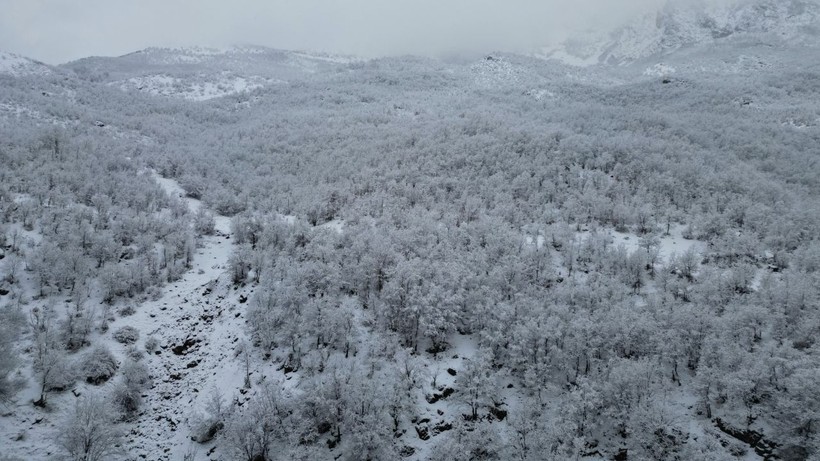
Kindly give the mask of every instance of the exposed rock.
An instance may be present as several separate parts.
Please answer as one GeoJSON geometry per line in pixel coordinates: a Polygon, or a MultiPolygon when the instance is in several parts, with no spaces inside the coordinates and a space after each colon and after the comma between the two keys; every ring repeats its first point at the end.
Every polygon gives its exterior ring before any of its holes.
{"type": "Polygon", "coordinates": [[[176,355],[185,355],[188,351],[191,348],[202,341],[194,338],[187,338],[183,344],[172,347],[172,352],[176,355]]]}
{"type": "Polygon", "coordinates": [[[749,445],[760,456],[766,461],[778,459],[774,452],[778,448],[779,444],[765,439],[762,433],[751,430],[743,430],[734,428],[720,418],[715,418],[713,421],[716,427],[728,435],[749,445]]]}
{"type": "Polygon", "coordinates": [[[430,396],[427,396],[426,399],[429,404],[434,404],[441,400],[443,400],[449,397],[455,392],[453,388],[446,388],[440,393],[435,393],[430,396]]]}
{"type": "Polygon", "coordinates": [[[453,426],[452,423],[442,421],[433,427],[432,434],[434,436],[447,431],[452,430],[453,426]]]}
{"type": "Polygon", "coordinates": [[[493,406],[494,407],[490,407],[489,411],[490,415],[499,421],[503,421],[507,416],[508,412],[497,407],[493,406]]]}
{"type": "Polygon", "coordinates": [[[416,426],[415,429],[418,435],[418,437],[422,440],[429,440],[430,437],[428,428],[425,426],[416,426]]]}

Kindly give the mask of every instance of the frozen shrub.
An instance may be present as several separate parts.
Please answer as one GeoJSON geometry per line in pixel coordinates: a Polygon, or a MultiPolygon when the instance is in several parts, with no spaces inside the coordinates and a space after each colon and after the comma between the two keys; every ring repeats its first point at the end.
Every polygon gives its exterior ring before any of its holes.
{"type": "Polygon", "coordinates": [[[129,304],[119,309],[119,315],[123,317],[129,316],[133,315],[136,311],[135,307],[134,306],[129,304]]]}
{"type": "Polygon", "coordinates": [[[160,299],[162,295],[162,289],[156,286],[150,286],[145,290],[145,295],[148,299],[152,301],[156,301],[160,299]]]}
{"type": "Polygon", "coordinates": [[[122,379],[116,386],[112,392],[112,400],[120,413],[123,420],[132,420],[138,412],[142,402],[142,390],[150,385],[150,377],[146,367],[141,363],[128,360],[122,365],[121,375],[122,379]]]}
{"type": "Polygon", "coordinates": [[[211,213],[201,206],[194,217],[194,229],[198,235],[213,235],[215,230],[215,219],[212,213],[211,213]]]}
{"type": "Polygon", "coordinates": [[[145,352],[137,347],[136,345],[132,345],[127,348],[126,353],[127,357],[132,360],[138,362],[144,358],[145,352]]]}
{"type": "Polygon", "coordinates": [[[109,349],[99,344],[86,354],[83,359],[81,365],[81,371],[87,382],[96,385],[105,382],[115,375],[118,368],[117,361],[109,349]]]}
{"type": "Polygon", "coordinates": [[[121,372],[122,382],[130,387],[133,387],[143,389],[150,385],[151,381],[148,371],[145,365],[138,362],[128,360],[122,365],[121,372]]]}
{"type": "Polygon", "coordinates": [[[145,350],[149,353],[153,353],[157,349],[159,345],[159,341],[156,337],[152,336],[150,336],[146,339],[145,344],[145,350]]]}
{"type": "Polygon", "coordinates": [[[123,421],[130,421],[134,420],[142,404],[141,390],[129,387],[123,384],[118,384],[112,391],[111,399],[119,412],[123,421]]]}
{"type": "Polygon", "coordinates": [[[53,368],[50,373],[48,378],[47,387],[46,385],[48,391],[62,392],[72,387],[77,379],[77,375],[76,368],[72,362],[68,360],[61,360],[54,364],[53,368]]]}
{"type": "Polygon", "coordinates": [[[113,338],[118,342],[124,344],[132,344],[136,342],[139,338],[139,332],[136,328],[129,326],[124,326],[117,330],[113,334],[113,338]]]}
{"type": "Polygon", "coordinates": [[[228,408],[225,407],[223,397],[215,387],[206,405],[205,411],[194,415],[192,419],[192,427],[191,440],[200,443],[206,443],[214,439],[225,426],[225,420],[228,415],[228,408]]]}

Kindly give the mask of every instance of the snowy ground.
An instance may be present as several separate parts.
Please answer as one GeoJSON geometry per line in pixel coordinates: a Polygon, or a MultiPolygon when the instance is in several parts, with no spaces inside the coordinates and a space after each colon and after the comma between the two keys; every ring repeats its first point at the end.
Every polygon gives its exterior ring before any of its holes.
{"type": "MultiPolygon", "coordinates": [[[[702,253],[706,250],[706,246],[704,242],[691,239],[686,239],[682,236],[687,226],[683,225],[676,225],[671,228],[668,235],[664,234],[658,236],[659,261],[667,261],[670,256],[675,255],[680,255],[691,249],[698,253],[702,253]]],[[[610,245],[615,248],[622,246],[630,253],[641,249],[639,245],[642,236],[629,232],[619,232],[612,229],[608,229],[604,232],[608,234],[611,240],[610,245]]],[[[529,245],[536,243],[538,248],[543,248],[547,238],[543,235],[524,235],[524,242],[529,245]]],[[[590,230],[583,230],[576,233],[576,239],[582,240],[588,238],[590,234],[590,230]]]]}
{"type": "MultiPolygon", "coordinates": [[[[682,235],[686,227],[683,225],[678,225],[671,228],[669,235],[663,235],[659,236],[659,259],[665,261],[673,254],[680,255],[692,248],[697,252],[702,253],[706,247],[704,242],[690,239],[685,239],[682,235]]],[[[636,234],[619,232],[612,230],[609,232],[613,240],[613,246],[617,247],[622,244],[629,252],[633,252],[639,249],[640,236],[636,234]]]]}
{"type": "Polygon", "coordinates": [[[189,420],[202,406],[215,387],[225,395],[230,395],[242,386],[242,365],[233,355],[233,346],[244,338],[244,309],[236,302],[240,295],[232,291],[224,271],[231,250],[230,235],[220,231],[216,236],[206,238],[194,261],[194,267],[178,282],[168,287],[166,293],[157,301],[143,304],[135,315],[118,319],[111,329],[126,325],[137,327],[146,338],[152,336],[159,340],[159,350],[145,358],[154,380],[152,388],[146,392],[143,412],[136,424],[128,445],[130,455],[134,458],[145,454],[149,459],[181,459],[191,448],[189,420]]]}
{"type": "MultiPolygon", "coordinates": [[[[248,294],[233,290],[225,269],[232,250],[229,218],[216,216],[215,235],[204,237],[195,256],[192,269],[179,281],[168,286],[161,299],[143,304],[134,315],[118,319],[111,327],[112,331],[127,324],[141,330],[142,341],[151,336],[159,340],[159,349],[144,359],[153,377],[153,387],[145,393],[144,409],[131,434],[127,447],[131,459],[156,459],[179,460],[188,455],[195,455],[194,459],[208,459],[214,447],[203,447],[190,440],[191,424],[215,389],[225,396],[231,396],[242,387],[244,372],[242,363],[233,353],[235,345],[243,341],[245,333],[244,308],[238,299],[248,294]]],[[[155,176],[157,181],[169,195],[184,196],[183,190],[175,181],[155,176]]],[[[191,211],[196,212],[202,205],[197,199],[185,198],[191,211]]]]}

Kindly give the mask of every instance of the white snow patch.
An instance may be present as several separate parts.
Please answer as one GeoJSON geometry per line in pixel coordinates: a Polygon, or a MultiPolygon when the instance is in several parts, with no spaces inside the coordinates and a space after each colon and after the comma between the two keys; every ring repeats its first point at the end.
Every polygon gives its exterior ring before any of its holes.
{"type": "Polygon", "coordinates": [[[642,74],[646,76],[659,77],[663,77],[668,76],[676,72],[675,68],[662,63],[658,63],[649,67],[642,74]]]}
{"type": "Polygon", "coordinates": [[[278,80],[273,80],[258,76],[238,76],[224,71],[216,76],[202,76],[198,79],[188,80],[162,74],[135,77],[122,81],[111,83],[124,91],[140,91],[159,96],[176,97],[196,101],[204,101],[233,94],[237,94],[255,90],[268,84],[283,83],[278,80]]]}
{"type": "Polygon", "coordinates": [[[317,227],[323,228],[330,229],[340,234],[343,232],[344,225],[344,221],[340,219],[334,219],[334,220],[324,223],[317,227]]]}
{"type": "MultiPolygon", "coordinates": [[[[698,252],[703,252],[706,248],[705,243],[697,240],[688,240],[683,238],[682,234],[686,226],[680,225],[671,228],[669,235],[663,235],[659,236],[660,243],[659,248],[659,256],[662,260],[666,260],[673,254],[681,255],[691,248],[698,252]]],[[[628,251],[633,252],[640,249],[639,244],[641,237],[633,233],[621,233],[613,230],[609,232],[613,240],[613,246],[623,245],[628,251]]]]}
{"type": "Polygon", "coordinates": [[[297,217],[293,215],[288,215],[278,214],[277,212],[276,216],[278,219],[284,222],[289,225],[293,225],[297,222],[297,217]]]}
{"type": "Polygon", "coordinates": [[[544,247],[545,241],[546,241],[544,236],[542,235],[537,235],[534,239],[533,236],[528,235],[526,236],[525,237],[525,242],[527,245],[531,245],[535,244],[539,249],[544,247]]]}

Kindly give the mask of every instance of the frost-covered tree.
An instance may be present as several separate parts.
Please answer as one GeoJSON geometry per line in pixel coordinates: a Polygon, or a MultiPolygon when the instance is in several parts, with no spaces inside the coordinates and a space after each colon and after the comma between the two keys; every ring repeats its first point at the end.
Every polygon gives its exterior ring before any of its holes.
{"type": "Polygon", "coordinates": [[[122,434],[114,422],[114,417],[110,407],[101,397],[94,395],[79,397],[72,408],[68,410],[60,426],[56,440],[72,461],[100,461],[122,455],[121,443],[122,439],[122,434]]]}
{"type": "Polygon", "coordinates": [[[37,406],[45,407],[48,403],[47,398],[49,392],[56,389],[63,389],[74,381],[75,374],[64,351],[65,347],[53,325],[54,318],[53,307],[49,305],[33,308],[31,313],[30,324],[32,331],[34,354],[32,366],[38,376],[39,398],[33,403],[37,406]]]}
{"type": "Polygon", "coordinates": [[[293,402],[274,385],[270,384],[261,387],[252,399],[240,409],[235,409],[231,414],[226,424],[224,437],[232,457],[249,461],[261,459],[273,459],[278,450],[290,446],[290,439],[298,435],[291,431],[292,415],[291,406],[293,402]]]}

